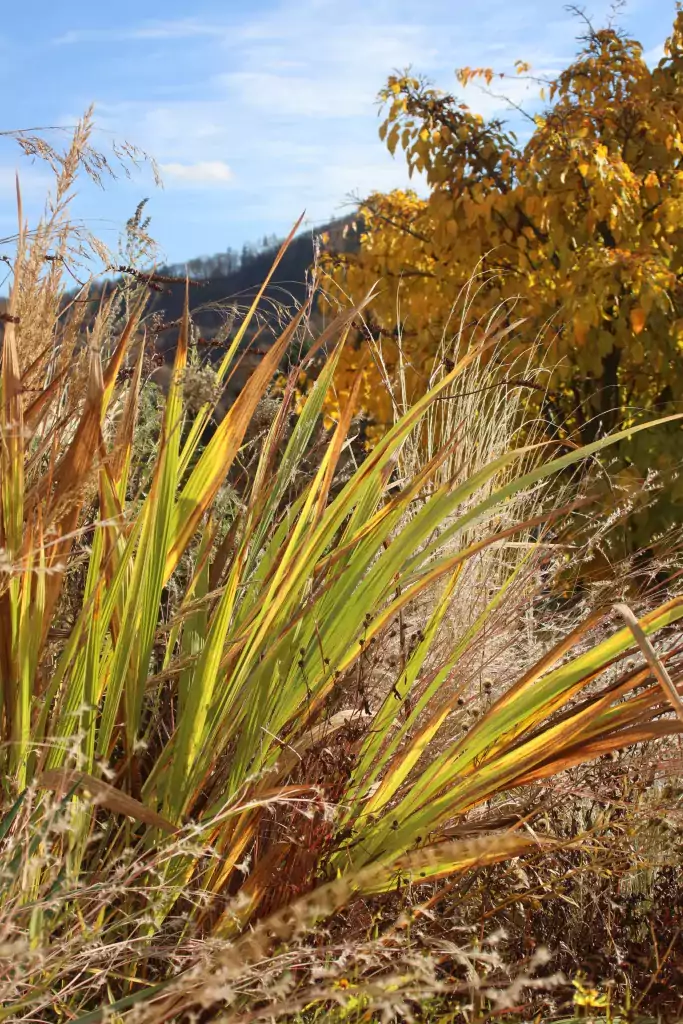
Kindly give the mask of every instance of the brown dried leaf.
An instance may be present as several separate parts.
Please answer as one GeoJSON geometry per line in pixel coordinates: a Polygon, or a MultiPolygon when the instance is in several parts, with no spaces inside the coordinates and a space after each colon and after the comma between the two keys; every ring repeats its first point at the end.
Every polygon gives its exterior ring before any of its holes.
{"type": "Polygon", "coordinates": [[[111,785],[88,774],[71,769],[45,771],[38,779],[38,786],[63,794],[71,790],[90,793],[98,804],[115,813],[124,815],[161,830],[170,834],[174,834],[179,831],[178,827],[139,801],[111,785]]]}

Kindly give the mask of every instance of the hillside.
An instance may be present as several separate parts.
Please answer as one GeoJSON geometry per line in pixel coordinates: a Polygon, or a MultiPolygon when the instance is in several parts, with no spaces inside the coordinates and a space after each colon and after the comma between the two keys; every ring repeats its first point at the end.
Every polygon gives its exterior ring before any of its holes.
{"type": "MultiPolygon", "coordinates": [[[[250,305],[271,268],[281,243],[279,239],[272,237],[259,246],[245,246],[239,255],[232,250],[209,257],[196,258],[185,264],[170,264],[159,268],[159,275],[178,279],[177,283],[164,285],[164,290],[156,295],[152,307],[163,325],[169,325],[168,330],[159,331],[157,349],[166,355],[173,347],[174,334],[173,327],[182,314],[186,274],[190,279],[190,306],[194,322],[204,340],[209,342],[223,328],[232,311],[237,314],[250,305]]],[[[340,251],[351,251],[357,247],[358,233],[350,218],[344,218],[302,232],[294,238],[281,259],[259,308],[261,323],[268,323],[281,318],[282,312],[305,301],[310,280],[310,269],[314,261],[316,240],[323,233],[329,234],[333,246],[340,251]]],[[[261,340],[267,345],[269,331],[267,326],[261,340]]]]}
{"type": "MultiPolygon", "coordinates": [[[[185,265],[171,264],[158,268],[157,277],[176,280],[164,280],[160,290],[152,293],[150,308],[152,318],[147,337],[153,340],[152,356],[157,364],[153,379],[164,389],[169,385],[178,324],[183,312],[187,277],[192,318],[205,361],[217,363],[271,268],[281,245],[279,238],[271,237],[259,246],[245,246],[239,255],[232,250],[212,256],[192,259],[185,265]]],[[[259,361],[295,308],[305,301],[310,284],[310,271],[315,259],[316,239],[326,232],[337,251],[348,251],[357,247],[358,230],[349,217],[298,234],[287,248],[258,307],[257,316],[247,332],[243,345],[245,352],[231,374],[229,383],[215,409],[214,420],[219,421],[234,398],[242,389],[259,361]],[[252,344],[258,332],[258,344],[252,344]]],[[[118,287],[118,281],[106,287],[118,287]]]]}
{"type": "MultiPolygon", "coordinates": [[[[272,235],[257,245],[245,245],[239,253],[232,249],[210,256],[196,257],[183,264],[167,264],[156,268],[155,277],[164,281],[153,284],[146,319],[146,344],[153,378],[165,391],[169,384],[179,322],[182,316],[188,278],[190,310],[203,358],[207,363],[217,363],[270,270],[281,245],[281,240],[272,235]]],[[[243,341],[244,351],[215,410],[213,423],[220,421],[231,402],[240,391],[294,309],[305,300],[310,286],[310,271],[315,259],[316,240],[324,233],[328,235],[332,247],[338,251],[354,251],[358,246],[358,227],[351,216],[298,233],[288,246],[257,309],[257,314],[243,341]],[[257,333],[258,344],[252,344],[257,333]]],[[[84,330],[95,321],[104,295],[120,290],[124,277],[120,275],[92,288],[89,295],[91,315],[86,318],[84,330]]],[[[6,312],[7,296],[0,296],[0,314],[6,312]]],[[[70,291],[64,298],[66,306],[76,295],[70,291]]],[[[0,352],[4,326],[0,319],[0,352]]],[[[213,430],[213,424],[206,433],[207,438],[213,430]]],[[[317,319],[314,312],[312,319],[314,326],[317,319]]]]}
{"type": "MultiPolygon", "coordinates": [[[[189,301],[193,321],[203,342],[209,344],[220,334],[221,340],[230,336],[229,324],[239,322],[240,313],[249,307],[272,266],[282,240],[270,235],[257,245],[244,245],[240,253],[231,249],[209,256],[195,257],[182,264],[167,264],[156,268],[156,277],[168,278],[152,292],[149,309],[156,325],[151,331],[156,351],[167,363],[172,353],[185,299],[186,278],[189,278],[189,301]]],[[[260,347],[267,347],[273,335],[268,326],[282,320],[283,314],[305,301],[310,281],[310,270],[314,261],[316,239],[326,232],[334,248],[340,251],[354,251],[358,244],[358,230],[350,216],[299,233],[287,247],[259,306],[260,347]]],[[[92,313],[95,318],[103,294],[120,288],[121,276],[108,281],[91,291],[92,313]]],[[[6,309],[7,296],[0,296],[0,312],[6,309]]],[[[216,357],[222,346],[220,341],[214,346],[216,357]]],[[[70,292],[66,297],[67,303],[74,295],[70,292]]]]}

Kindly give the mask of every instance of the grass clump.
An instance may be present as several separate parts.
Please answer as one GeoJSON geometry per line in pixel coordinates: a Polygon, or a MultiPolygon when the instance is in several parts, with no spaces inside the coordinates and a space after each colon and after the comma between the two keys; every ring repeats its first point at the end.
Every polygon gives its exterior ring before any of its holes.
{"type": "MultiPolygon", "coordinates": [[[[493,624],[515,614],[547,549],[530,532],[564,512],[540,500],[538,486],[621,436],[560,455],[549,445],[506,446],[493,434],[490,457],[458,459],[462,432],[436,429],[438,404],[469,396],[482,350],[472,349],[452,362],[421,399],[398,410],[394,427],[358,462],[350,438],[361,376],[321,443],[320,422],[344,345],[363,306],[342,310],[285,378],[277,405],[254,435],[252,422],[310,310],[304,305],[281,332],[207,442],[213,403],[236,369],[258,296],[212,374],[210,394],[186,386],[195,375],[188,310],[179,329],[171,382],[159,406],[158,436],[139,430],[141,395],[145,394],[145,275],[121,308],[115,290],[87,320],[88,285],[68,299],[47,250],[67,255],[69,183],[62,182],[60,215],[19,234],[3,340],[0,405],[0,729],[4,800],[0,829],[0,985],[3,1020],[105,1020],[271,1019],[297,1011],[312,1020],[320,1008],[406,1018],[429,993],[470,1001],[482,963],[493,989],[533,987],[538,957],[515,982],[481,943],[460,946],[423,928],[450,890],[520,857],[533,861],[582,841],[536,820],[544,804],[522,810],[508,800],[596,757],[681,733],[663,677],[677,694],[682,597],[645,609],[635,630],[604,609],[593,612],[526,667],[480,684],[493,624]],[[322,351],[326,358],[300,407],[299,376],[322,351]],[[354,934],[368,907],[377,924],[354,934]],[[640,644],[647,656],[633,668],[626,663],[640,644]],[[359,979],[355,1005],[349,1005],[349,976],[359,979]],[[430,438],[427,456],[415,455],[426,428],[430,438]],[[148,466],[134,465],[133,453],[145,449],[148,466]],[[470,567],[485,564],[485,584],[470,567]],[[655,652],[646,637],[664,637],[655,652]]],[[[501,341],[493,320],[484,349],[501,341]]]]}

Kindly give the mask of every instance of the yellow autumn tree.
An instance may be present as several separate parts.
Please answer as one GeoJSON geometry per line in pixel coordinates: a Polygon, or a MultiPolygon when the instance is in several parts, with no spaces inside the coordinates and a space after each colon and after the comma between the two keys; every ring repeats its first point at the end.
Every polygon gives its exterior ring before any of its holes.
{"type": "MultiPolygon", "coordinates": [[[[642,46],[613,27],[596,31],[588,22],[574,63],[552,80],[535,79],[528,65],[518,62],[517,72],[537,82],[544,112],[523,117],[528,129],[523,143],[498,119],[485,120],[459,100],[410,75],[391,77],[381,96],[386,114],[379,133],[392,154],[402,150],[411,173],[421,173],[429,189],[425,199],[410,190],[370,195],[361,206],[361,249],[335,263],[332,279],[355,298],[380,281],[367,326],[381,346],[384,369],[373,358],[364,360],[363,395],[376,431],[382,431],[393,415],[379,376],[398,372],[399,346],[414,389],[431,373],[443,333],[454,333],[453,313],[471,276],[478,275],[467,316],[475,323],[499,304],[515,298],[514,318],[527,317],[518,339],[529,344],[542,334],[544,363],[554,368],[542,412],[559,432],[576,432],[585,443],[615,426],[683,407],[683,11],[679,8],[663,57],[654,68],[645,63],[642,46]]],[[[619,453],[624,470],[644,479],[649,470],[668,470],[680,458],[681,430],[642,433],[619,453]]],[[[338,380],[340,397],[348,390],[367,341],[359,332],[357,348],[348,352],[338,380]]],[[[478,78],[504,92],[506,76],[487,69],[464,68],[457,74],[462,85],[478,78]]],[[[667,489],[672,502],[683,499],[683,484],[667,489]]]]}

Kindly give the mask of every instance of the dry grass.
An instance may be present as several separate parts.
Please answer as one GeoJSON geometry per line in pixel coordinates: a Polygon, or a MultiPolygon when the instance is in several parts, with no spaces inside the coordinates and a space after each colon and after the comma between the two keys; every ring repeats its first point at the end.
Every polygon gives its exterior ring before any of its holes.
{"type": "MultiPolygon", "coordinates": [[[[150,273],[128,274],[93,316],[85,261],[93,253],[108,266],[117,260],[69,223],[69,208],[79,167],[96,176],[107,167],[93,155],[87,118],[63,155],[23,138],[23,145],[55,166],[58,181],[43,222],[31,233],[20,222],[3,350],[1,625],[3,801],[0,828],[0,1020],[36,1022],[267,1020],[496,1020],[512,1007],[518,1018],[564,1013],[587,950],[609,940],[612,951],[592,971],[618,1001],[675,1015],[680,922],[679,726],[659,683],[683,689],[679,597],[639,605],[640,623],[653,642],[655,673],[631,635],[606,610],[585,622],[584,607],[556,611],[544,594],[563,550],[546,546],[571,492],[545,485],[545,449],[528,447],[514,463],[525,392],[510,379],[533,380],[532,367],[507,364],[495,315],[485,328],[491,347],[455,372],[467,340],[461,330],[439,355],[421,418],[411,395],[395,395],[397,441],[361,459],[352,441],[353,406],[332,433],[319,430],[316,390],[294,416],[298,366],[287,376],[277,402],[268,387],[279,361],[250,379],[211,443],[198,445],[230,366],[207,373],[183,323],[168,397],[146,401],[145,312],[150,273]],[[67,299],[65,271],[87,280],[67,299]]],[[[150,252],[142,208],[137,209],[123,247],[127,265],[150,252]]],[[[352,309],[336,325],[342,337],[362,311],[352,309]]],[[[297,332],[287,327],[276,344],[283,355],[297,332]]],[[[335,331],[322,340],[334,358],[335,331]]]]}

